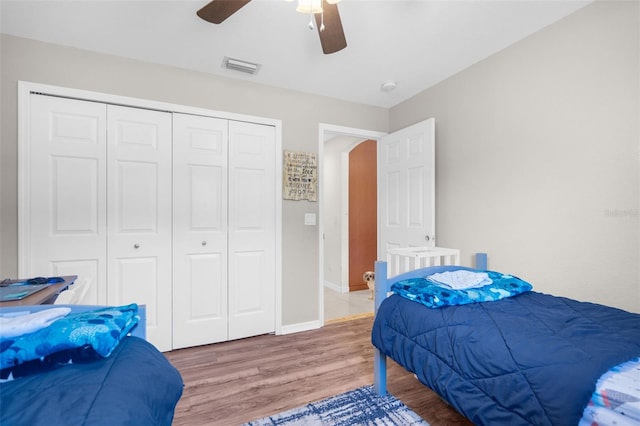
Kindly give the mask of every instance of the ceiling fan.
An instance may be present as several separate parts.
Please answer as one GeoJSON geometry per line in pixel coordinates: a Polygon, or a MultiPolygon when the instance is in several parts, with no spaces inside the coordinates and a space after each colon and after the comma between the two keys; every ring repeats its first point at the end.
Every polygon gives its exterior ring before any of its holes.
{"type": "MultiPolygon", "coordinates": [[[[337,5],[340,0],[298,0],[298,4],[297,11],[314,15],[322,47],[323,53],[328,54],[334,53],[345,48],[347,45],[337,5]]],[[[216,24],[220,24],[252,0],[213,0],[197,11],[197,15],[204,20],[216,24]]],[[[310,20],[309,27],[313,30],[313,22],[310,20]]]]}

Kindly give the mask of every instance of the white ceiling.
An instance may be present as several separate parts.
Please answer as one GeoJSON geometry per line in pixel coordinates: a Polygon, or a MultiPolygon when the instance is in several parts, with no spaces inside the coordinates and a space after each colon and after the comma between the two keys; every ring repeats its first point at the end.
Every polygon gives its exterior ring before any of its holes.
{"type": "Polygon", "coordinates": [[[207,23],[196,16],[196,12],[207,0],[160,1],[154,0],[71,0],[0,0],[0,29],[2,33],[234,78],[307,92],[385,108],[393,106],[588,4],[592,0],[497,0],[437,0],[403,1],[343,0],[338,6],[348,45],[344,50],[328,55],[322,53],[317,31],[308,29],[309,16],[296,13],[295,4],[279,0],[253,0],[220,25],[207,23]],[[259,74],[252,76],[224,69],[221,65],[224,56],[262,64],[259,74]],[[398,84],[394,91],[382,92],[381,84],[390,79],[398,84]]]}

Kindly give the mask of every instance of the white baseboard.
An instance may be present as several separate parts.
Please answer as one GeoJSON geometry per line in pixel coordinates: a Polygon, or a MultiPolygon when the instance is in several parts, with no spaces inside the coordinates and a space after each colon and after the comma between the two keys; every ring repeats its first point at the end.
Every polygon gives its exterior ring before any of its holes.
{"type": "Polygon", "coordinates": [[[307,331],[313,330],[321,328],[321,325],[319,321],[312,321],[308,322],[288,325],[283,325],[280,331],[282,335],[290,334],[307,331]]]}
{"type": "Polygon", "coordinates": [[[325,287],[333,291],[340,293],[346,293],[350,292],[348,287],[344,288],[343,287],[339,285],[329,281],[325,281],[324,284],[325,287]]]}

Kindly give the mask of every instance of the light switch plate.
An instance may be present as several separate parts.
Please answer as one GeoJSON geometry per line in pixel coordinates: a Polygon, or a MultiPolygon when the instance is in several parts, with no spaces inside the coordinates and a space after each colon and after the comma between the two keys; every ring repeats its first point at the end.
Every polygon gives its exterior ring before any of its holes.
{"type": "Polygon", "coordinates": [[[305,213],[304,222],[305,225],[316,225],[316,214],[314,213],[305,213]]]}

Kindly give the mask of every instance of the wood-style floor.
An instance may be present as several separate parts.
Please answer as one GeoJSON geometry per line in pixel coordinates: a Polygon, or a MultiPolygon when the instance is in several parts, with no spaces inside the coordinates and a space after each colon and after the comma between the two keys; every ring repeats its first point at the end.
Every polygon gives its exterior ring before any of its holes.
{"type": "MultiPolygon", "coordinates": [[[[237,425],[332,396],[373,382],[373,350],[370,340],[372,316],[334,323],[317,330],[281,336],[265,335],[234,341],[167,352],[166,356],[181,373],[185,384],[183,396],[177,406],[174,422],[176,426],[198,425],[237,425]]],[[[388,388],[391,393],[433,426],[448,425],[471,425],[468,421],[442,401],[437,395],[421,384],[409,373],[389,359],[388,364],[388,388]]]]}

